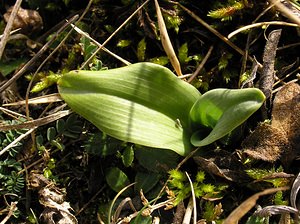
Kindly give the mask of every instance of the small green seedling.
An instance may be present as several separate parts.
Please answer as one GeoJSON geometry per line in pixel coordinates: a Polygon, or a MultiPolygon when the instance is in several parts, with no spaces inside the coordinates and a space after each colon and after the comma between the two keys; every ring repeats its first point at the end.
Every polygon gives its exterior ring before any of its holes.
{"type": "Polygon", "coordinates": [[[61,96],[74,112],[79,114],[91,122],[101,130],[111,136],[121,140],[155,148],[170,149],[181,155],[186,155],[195,147],[207,145],[227,135],[252,115],[261,106],[265,99],[264,94],[258,89],[254,88],[234,90],[224,89],[215,89],[201,95],[195,87],[179,79],[168,69],[162,66],[151,63],[143,62],[116,69],[97,71],[72,71],[64,75],[58,82],[58,89],[61,96]],[[211,131],[207,136],[203,136],[203,129],[211,131]]]}

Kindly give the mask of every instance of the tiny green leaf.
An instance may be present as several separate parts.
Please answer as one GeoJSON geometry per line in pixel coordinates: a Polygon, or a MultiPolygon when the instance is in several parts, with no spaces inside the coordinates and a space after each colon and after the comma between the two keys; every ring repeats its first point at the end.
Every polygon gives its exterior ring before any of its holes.
{"type": "Polygon", "coordinates": [[[134,159],[134,151],[132,146],[127,146],[124,151],[122,157],[122,161],[125,167],[127,167],[131,166],[134,159]]]}
{"type": "Polygon", "coordinates": [[[144,37],[138,44],[137,49],[137,56],[139,61],[144,61],[145,59],[145,54],[147,45],[144,37]]]}
{"type": "Polygon", "coordinates": [[[178,51],[178,56],[179,60],[181,63],[185,63],[188,62],[189,58],[188,57],[188,47],[187,43],[185,43],[182,45],[181,46],[178,51]]]}
{"type": "Polygon", "coordinates": [[[17,69],[21,66],[21,64],[25,63],[28,60],[24,58],[20,58],[18,59],[17,59],[9,61],[5,61],[1,60],[0,63],[0,70],[1,74],[5,77],[6,76],[12,72],[17,69]]]}
{"type": "Polygon", "coordinates": [[[56,129],[58,133],[58,134],[62,134],[64,132],[65,128],[65,121],[63,119],[59,119],[58,121],[57,119],[56,125],[56,129]]]}
{"type": "Polygon", "coordinates": [[[162,56],[158,57],[152,58],[151,57],[150,62],[160,65],[164,66],[165,65],[169,63],[169,60],[167,56],[162,56]]]}
{"type": "Polygon", "coordinates": [[[50,141],[54,140],[56,136],[56,129],[53,127],[51,127],[47,129],[47,140],[50,141]]]}
{"type": "Polygon", "coordinates": [[[119,40],[118,44],[117,42],[117,47],[123,48],[128,47],[131,43],[131,41],[129,40],[119,40]]]}
{"type": "Polygon", "coordinates": [[[130,184],[130,182],[126,174],[118,168],[116,167],[112,167],[114,168],[110,168],[106,174],[106,179],[107,183],[111,188],[112,189],[116,192],[118,192],[128,185],[130,184]]]}
{"type": "Polygon", "coordinates": [[[192,144],[196,146],[202,146],[207,145],[223,137],[240,125],[247,119],[257,110],[261,107],[265,99],[264,94],[259,89],[253,88],[247,89],[232,90],[224,89],[215,89],[203,94],[195,104],[191,110],[190,115],[191,122],[193,126],[194,132],[191,139],[192,144]],[[203,126],[212,129],[208,136],[204,138],[200,134],[203,130],[203,126]]]}

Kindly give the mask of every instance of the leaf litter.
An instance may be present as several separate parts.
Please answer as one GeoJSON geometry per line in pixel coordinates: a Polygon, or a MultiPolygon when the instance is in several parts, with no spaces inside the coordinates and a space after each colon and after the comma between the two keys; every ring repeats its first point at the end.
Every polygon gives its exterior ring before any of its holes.
{"type": "Polygon", "coordinates": [[[244,153],[253,158],[270,162],[274,162],[279,159],[281,160],[284,165],[288,167],[294,159],[295,160],[299,155],[300,141],[300,123],[299,119],[300,113],[300,86],[296,83],[289,83],[282,87],[276,95],[273,103],[272,118],[271,125],[265,122],[260,124],[244,141],[242,144],[244,153]]]}

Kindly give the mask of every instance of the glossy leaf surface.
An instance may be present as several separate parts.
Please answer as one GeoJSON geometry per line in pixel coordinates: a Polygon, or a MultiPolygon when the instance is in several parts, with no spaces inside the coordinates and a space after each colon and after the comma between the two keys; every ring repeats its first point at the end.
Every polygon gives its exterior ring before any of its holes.
{"type": "Polygon", "coordinates": [[[210,144],[228,134],[233,130],[240,125],[247,119],[257,110],[261,107],[265,99],[264,94],[258,89],[250,88],[248,89],[240,89],[236,90],[222,89],[214,89],[202,95],[192,108],[190,114],[191,122],[193,125],[194,132],[191,139],[192,144],[196,146],[202,146],[210,144]],[[203,126],[212,130],[204,139],[201,134],[203,126]]]}
{"type": "Polygon", "coordinates": [[[116,69],[97,71],[73,71],[63,76],[58,83],[59,93],[68,105],[76,112],[91,122],[101,130],[110,135],[121,140],[151,147],[170,149],[183,156],[191,150],[190,137],[191,136],[188,118],[190,110],[201,94],[191,85],[177,78],[171,71],[164,67],[150,63],[138,63],[132,65],[116,69]]]}

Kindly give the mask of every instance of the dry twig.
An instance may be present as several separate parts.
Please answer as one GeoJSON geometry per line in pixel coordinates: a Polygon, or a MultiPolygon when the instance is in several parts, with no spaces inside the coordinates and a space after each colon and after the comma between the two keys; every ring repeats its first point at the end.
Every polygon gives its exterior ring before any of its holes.
{"type": "Polygon", "coordinates": [[[256,23],[244,26],[230,33],[228,36],[229,40],[231,38],[237,34],[244,31],[252,28],[259,27],[267,25],[278,25],[287,26],[298,27],[298,25],[293,23],[289,23],[280,21],[271,21],[267,22],[264,22],[256,23]]]}
{"type": "Polygon", "coordinates": [[[12,202],[10,206],[9,211],[7,215],[0,223],[1,224],[5,224],[13,214],[13,212],[17,209],[16,204],[17,206],[17,202],[12,202]]]}
{"type": "MultiPolygon", "coordinates": [[[[14,21],[18,11],[22,2],[22,0],[17,0],[13,8],[12,12],[10,16],[7,24],[5,28],[3,36],[0,42],[0,59],[1,59],[7,42],[12,28],[13,24],[14,21]]],[[[2,92],[1,90],[0,92],[2,92]]]]}

